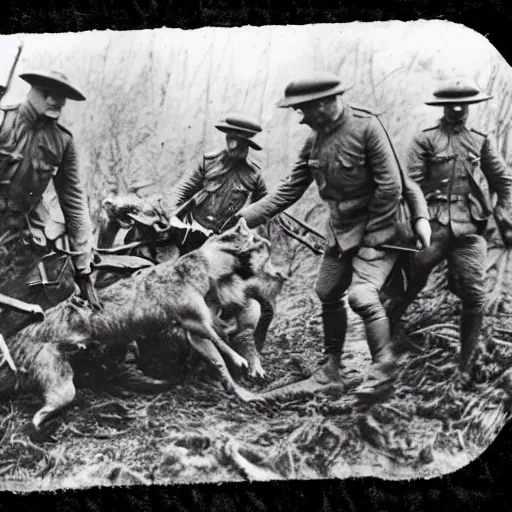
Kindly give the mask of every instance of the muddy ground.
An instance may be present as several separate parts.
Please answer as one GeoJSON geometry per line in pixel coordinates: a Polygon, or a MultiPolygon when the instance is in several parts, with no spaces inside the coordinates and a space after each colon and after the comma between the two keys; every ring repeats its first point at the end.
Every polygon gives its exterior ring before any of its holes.
{"type": "MultiPolygon", "coordinates": [[[[21,430],[40,404],[33,396],[24,396],[0,406],[0,480],[3,490],[22,491],[105,485],[239,481],[247,479],[341,478],[370,475],[388,479],[431,478],[459,469],[477,457],[492,442],[508,418],[510,411],[512,346],[507,341],[507,313],[497,312],[502,330],[497,343],[484,336],[476,358],[475,383],[466,388],[455,372],[458,350],[456,318],[457,300],[446,292],[438,275],[432,276],[436,291],[427,289],[408,312],[397,344],[401,354],[399,375],[391,394],[379,403],[370,404],[359,401],[354,393],[371,361],[360,321],[353,314],[344,357],[345,390],[335,389],[313,397],[290,397],[287,401],[262,404],[244,404],[226,394],[205,366],[192,358],[174,367],[171,357],[177,354],[162,347],[158,361],[167,361],[165,371],[174,373],[175,385],[168,391],[156,396],[134,395],[116,396],[97,389],[80,388],[75,401],[40,440],[30,441],[21,430]],[[425,329],[417,335],[410,334],[420,328],[425,329]]],[[[315,277],[314,264],[309,271],[303,271],[285,283],[262,357],[269,378],[267,383],[244,383],[253,390],[268,389],[305,377],[315,368],[322,354],[318,303],[311,288],[315,277]]],[[[162,366],[143,356],[140,363],[157,377],[162,375],[162,366]]],[[[488,318],[490,327],[498,318],[488,318]]]]}

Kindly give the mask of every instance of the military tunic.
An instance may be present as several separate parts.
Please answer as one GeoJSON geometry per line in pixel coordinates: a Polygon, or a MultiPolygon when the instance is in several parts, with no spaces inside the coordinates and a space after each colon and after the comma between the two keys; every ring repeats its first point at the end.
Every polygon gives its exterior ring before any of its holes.
{"type": "Polygon", "coordinates": [[[423,130],[413,139],[408,155],[408,169],[410,177],[420,185],[428,202],[433,228],[432,245],[416,257],[413,265],[420,285],[424,283],[433,267],[446,258],[448,262],[451,289],[461,298],[466,309],[477,312],[483,309],[485,301],[486,256],[487,246],[482,235],[492,211],[491,193],[496,192],[498,204],[510,209],[512,205],[512,176],[491,138],[485,134],[466,126],[464,122],[452,123],[443,117],[436,126],[423,130]]]}
{"type": "Polygon", "coordinates": [[[403,191],[399,168],[387,137],[375,116],[367,111],[346,104],[341,115],[327,133],[315,134],[307,140],[293,169],[277,190],[258,203],[245,208],[240,212],[247,221],[249,226],[256,226],[285,210],[297,201],[315,180],[319,194],[329,207],[330,215],[326,228],[332,245],[338,245],[343,252],[359,246],[376,247],[392,240],[396,235],[397,225],[396,221],[400,197],[407,192],[414,221],[421,217],[429,218],[421,192],[403,191]]]}
{"type": "Polygon", "coordinates": [[[398,253],[380,250],[379,246],[393,241],[397,237],[399,206],[402,195],[407,199],[413,222],[419,218],[428,218],[428,210],[423,196],[418,186],[405,178],[403,183],[398,163],[386,134],[378,120],[371,112],[345,104],[340,116],[327,131],[315,134],[307,140],[300,154],[299,159],[289,175],[274,192],[255,204],[248,206],[240,211],[250,227],[256,226],[284,211],[302,196],[313,181],[317,183],[319,194],[328,205],[330,213],[327,225],[329,245],[323,258],[316,286],[317,295],[324,304],[338,302],[351,286],[353,293],[348,294],[352,307],[369,321],[386,315],[379,298],[379,292],[398,258],[398,253]]]}
{"type": "MultiPolygon", "coordinates": [[[[38,303],[45,309],[53,304],[39,287],[32,288],[27,286],[27,276],[40,259],[51,250],[51,241],[63,234],[61,227],[52,220],[42,201],[42,197],[52,179],[62,209],[71,250],[80,254],[73,257],[75,268],[78,272],[91,272],[92,229],[86,197],[81,185],[76,160],[76,152],[71,133],[53,120],[39,115],[28,101],[17,106],[1,109],[0,114],[0,214],[0,291],[25,301],[38,303]]],[[[1,316],[4,334],[6,326],[13,329],[18,321],[24,322],[28,316],[4,311],[1,316]]]]}
{"type": "Polygon", "coordinates": [[[261,175],[258,165],[250,159],[235,161],[230,160],[227,156],[226,150],[220,150],[205,155],[203,160],[192,173],[176,186],[170,197],[165,203],[166,212],[172,215],[175,210],[197,194],[193,204],[188,210],[194,219],[207,229],[218,231],[227,220],[241,209],[249,200],[253,202],[259,200],[267,194],[267,188],[261,175]]]}

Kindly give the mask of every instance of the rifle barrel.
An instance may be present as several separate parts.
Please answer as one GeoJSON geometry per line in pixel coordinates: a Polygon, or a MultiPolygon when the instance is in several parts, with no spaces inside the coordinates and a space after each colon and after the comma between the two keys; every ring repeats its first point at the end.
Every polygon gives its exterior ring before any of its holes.
{"type": "Polygon", "coordinates": [[[28,313],[34,316],[37,321],[42,321],[44,318],[44,313],[42,309],[39,305],[27,303],[4,294],[0,293],[0,305],[17,311],[22,312],[28,313]]]}

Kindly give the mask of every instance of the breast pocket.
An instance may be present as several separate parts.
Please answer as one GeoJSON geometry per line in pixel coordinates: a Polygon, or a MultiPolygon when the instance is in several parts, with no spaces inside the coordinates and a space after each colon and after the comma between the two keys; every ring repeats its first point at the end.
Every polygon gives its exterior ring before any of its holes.
{"type": "Polygon", "coordinates": [[[240,210],[245,204],[248,198],[251,191],[242,184],[235,184],[229,193],[228,210],[230,214],[234,214],[240,210]]]}
{"type": "Polygon", "coordinates": [[[325,165],[320,160],[316,159],[308,159],[308,165],[315,180],[319,189],[324,188],[326,183],[325,169],[325,165]]]}
{"type": "Polygon", "coordinates": [[[456,155],[447,153],[440,153],[442,154],[437,154],[429,158],[429,179],[440,184],[446,180],[450,178],[455,162],[456,155]]]}
{"type": "Polygon", "coordinates": [[[329,181],[340,188],[341,186],[346,193],[356,192],[361,189],[366,188],[370,180],[370,176],[366,160],[363,156],[351,156],[341,154],[336,156],[334,163],[329,174],[329,181]]]}

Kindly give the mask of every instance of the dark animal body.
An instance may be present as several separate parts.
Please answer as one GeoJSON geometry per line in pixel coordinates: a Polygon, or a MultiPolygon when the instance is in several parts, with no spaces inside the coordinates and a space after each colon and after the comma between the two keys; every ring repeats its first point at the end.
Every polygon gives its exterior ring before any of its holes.
{"type": "Polygon", "coordinates": [[[222,356],[226,357],[238,368],[247,367],[247,361],[233,350],[222,338],[212,305],[220,304],[232,312],[242,308],[246,300],[246,290],[251,278],[260,272],[268,260],[270,242],[247,228],[244,220],[221,235],[210,238],[201,248],[182,257],[176,262],[166,262],[140,271],[100,291],[99,295],[105,309],[95,313],[89,308],[77,306],[73,298],[46,311],[46,320],[38,324],[32,324],[6,341],[18,371],[17,376],[8,368],[0,367],[0,389],[5,391],[38,389],[44,396],[45,404],[34,416],[32,423],[37,430],[52,415],[73,401],[75,395],[74,374],[68,354],[80,346],[86,348],[96,344],[125,347],[133,338],[142,339],[150,333],[163,332],[175,322],[187,331],[188,338],[193,347],[217,368],[225,386],[246,401],[259,398],[235,382],[222,356]]]}
{"type": "MultiPolygon", "coordinates": [[[[121,241],[126,244],[141,241],[150,242],[129,250],[128,254],[146,258],[155,262],[177,259],[179,253],[166,250],[176,244],[176,239],[185,240],[180,251],[185,253],[201,245],[208,238],[202,232],[188,231],[185,236],[181,234],[173,235],[173,229],[169,230],[169,219],[159,205],[158,197],[140,197],[135,192],[122,195],[109,196],[102,201],[98,238],[98,246],[102,248],[111,248],[119,237],[121,229],[129,229],[121,241]]],[[[235,318],[237,313],[224,309],[221,313],[223,318],[232,324],[238,322],[238,326],[231,330],[231,338],[237,346],[237,350],[242,351],[248,359],[251,377],[264,377],[265,373],[261,367],[258,354],[263,348],[270,325],[274,317],[276,301],[284,283],[290,276],[290,269],[276,268],[269,262],[262,271],[249,280],[246,292],[246,306],[241,311],[250,307],[249,301],[253,299],[258,303],[257,310],[250,312],[255,316],[249,319],[235,318]]],[[[97,281],[98,288],[107,286],[119,278],[119,273],[103,272],[97,281]]]]}

